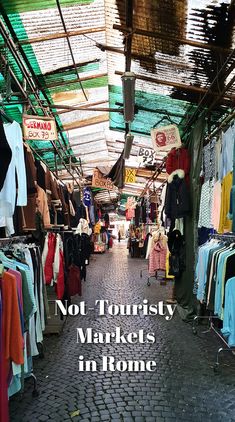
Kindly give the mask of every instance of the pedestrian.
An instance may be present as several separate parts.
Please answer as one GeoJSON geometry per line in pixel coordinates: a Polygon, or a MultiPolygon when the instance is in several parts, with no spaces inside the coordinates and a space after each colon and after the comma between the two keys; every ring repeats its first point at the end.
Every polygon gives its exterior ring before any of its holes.
{"type": "Polygon", "coordinates": [[[121,234],[119,229],[118,234],[118,242],[120,242],[121,238],[121,234]]]}

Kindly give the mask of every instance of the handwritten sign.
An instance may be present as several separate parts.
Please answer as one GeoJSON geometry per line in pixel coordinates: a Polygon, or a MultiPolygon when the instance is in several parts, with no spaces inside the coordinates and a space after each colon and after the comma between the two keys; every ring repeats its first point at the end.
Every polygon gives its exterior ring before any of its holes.
{"type": "Polygon", "coordinates": [[[102,173],[97,169],[94,169],[93,172],[92,183],[92,187],[102,188],[105,189],[109,190],[113,190],[113,186],[114,186],[111,180],[104,177],[102,173]]]}
{"type": "Polygon", "coordinates": [[[143,165],[146,166],[156,165],[156,154],[154,150],[150,148],[148,148],[140,147],[138,154],[138,162],[143,165]]]}
{"type": "Polygon", "coordinates": [[[43,141],[48,141],[57,140],[58,136],[56,126],[55,119],[48,117],[43,117],[28,115],[23,115],[23,135],[25,140],[43,141]]]}
{"type": "Polygon", "coordinates": [[[131,183],[135,183],[136,181],[136,169],[132,168],[126,168],[125,171],[125,182],[126,184],[131,183]]]}
{"type": "Polygon", "coordinates": [[[169,126],[158,127],[160,128],[151,129],[151,135],[153,147],[156,152],[161,151],[168,151],[172,149],[173,147],[178,148],[181,146],[181,140],[178,128],[176,125],[167,125],[169,126]]]}

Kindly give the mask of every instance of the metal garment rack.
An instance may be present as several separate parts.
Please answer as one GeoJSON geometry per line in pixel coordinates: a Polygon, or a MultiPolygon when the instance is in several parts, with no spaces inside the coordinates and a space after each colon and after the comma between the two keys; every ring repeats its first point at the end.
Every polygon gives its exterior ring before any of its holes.
{"type": "MultiPolygon", "coordinates": [[[[9,245],[10,246],[14,243],[24,242],[24,241],[28,240],[30,236],[23,235],[21,236],[14,236],[6,238],[0,238],[0,249],[2,245],[3,246],[9,245]]],[[[33,379],[33,388],[32,395],[33,397],[37,397],[39,396],[39,392],[37,388],[37,379],[33,372],[34,371],[31,372],[24,375],[26,375],[26,379],[31,378],[33,379]]],[[[41,357],[44,357],[43,351],[39,353],[40,358],[41,357]]],[[[20,393],[22,397],[23,395],[23,390],[20,390],[20,393]]]]}
{"type": "MultiPolygon", "coordinates": [[[[202,334],[206,334],[210,332],[212,332],[222,341],[223,345],[223,347],[218,348],[216,355],[216,360],[213,367],[214,372],[218,374],[220,367],[219,357],[222,352],[230,352],[234,353],[235,351],[235,347],[231,347],[225,339],[221,333],[215,326],[214,324],[214,320],[220,320],[221,322],[220,318],[211,314],[210,316],[195,316],[193,321],[192,330],[194,335],[198,334],[197,333],[197,330],[198,320],[202,319],[207,320],[209,324],[209,328],[205,331],[202,332],[202,334]]],[[[235,243],[235,233],[221,234],[214,233],[216,234],[210,234],[210,239],[215,239],[220,240],[224,242],[228,242],[228,244],[235,243]]]]}

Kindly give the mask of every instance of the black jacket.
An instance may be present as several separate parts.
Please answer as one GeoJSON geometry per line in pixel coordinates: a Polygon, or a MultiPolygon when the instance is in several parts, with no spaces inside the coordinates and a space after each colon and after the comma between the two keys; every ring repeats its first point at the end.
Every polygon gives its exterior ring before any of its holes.
{"type": "Polygon", "coordinates": [[[179,230],[172,230],[174,231],[168,233],[168,245],[170,253],[169,262],[169,275],[173,275],[176,277],[174,278],[179,278],[184,270],[185,270],[185,241],[179,230]]]}
{"type": "Polygon", "coordinates": [[[165,203],[165,213],[167,217],[171,219],[175,219],[184,217],[189,214],[190,209],[189,202],[189,193],[184,177],[184,171],[180,170],[177,170],[170,175],[168,180],[165,203]]]}

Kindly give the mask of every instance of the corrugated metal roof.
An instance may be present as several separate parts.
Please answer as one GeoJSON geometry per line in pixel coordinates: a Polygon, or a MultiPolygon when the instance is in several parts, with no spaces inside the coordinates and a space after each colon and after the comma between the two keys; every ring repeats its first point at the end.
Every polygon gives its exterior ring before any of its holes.
{"type": "MultiPolygon", "coordinates": [[[[140,146],[151,147],[150,129],[160,121],[162,125],[170,123],[166,115],[183,130],[186,120],[194,111],[199,100],[203,96],[221,64],[227,59],[229,52],[234,46],[234,19],[229,0],[220,1],[198,0],[168,0],[161,2],[150,0],[137,0],[135,4],[132,40],[132,69],[136,74],[136,105],[137,113],[130,129],[135,135],[129,166],[138,167],[135,157],[140,146]]],[[[64,20],[66,25],[77,70],[75,71],[64,28],[55,0],[41,0],[36,2],[21,0],[0,0],[4,24],[10,31],[10,37],[20,45],[17,49],[27,57],[26,68],[32,66],[29,70],[39,92],[41,100],[46,100],[46,95],[52,104],[74,106],[98,105],[104,108],[122,108],[121,75],[125,68],[124,40],[128,33],[124,31],[126,25],[125,4],[124,0],[60,0],[64,20]],[[81,83],[88,100],[87,102],[81,87],[81,83]],[[12,36],[11,25],[16,36],[12,36]]],[[[85,175],[91,175],[94,166],[106,165],[110,167],[115,163],[123,148],[125,124],[121,114],[112,112],[108,116],[107,111],[59,110],[55,108],[53,112],[57,121],[61,143],[67,145],[64,149],[57,143],[65,162],[81,160],[85,175]]],[[[33,146],[48,163],[51,168],[55,167],[53,150],[50,144],[33,142],[33,146]]],[[[212,123],[220,118],[234,99],[234,90],[232,85],[223,99],[224,108],[218,107],[212,116],[212,123]]],[[[23,83],[23,73],[10,52],[4,51],[11,67],[19,81],[23,83]]],[[[12,104],[5,107],[10,116],[20,122],[23,105],[12,104]]],[[[227,77],[222,74],[217,87],[219,93],[234,75],[235,70],[227,77]]],[[[43,114],[28,86],[27,87],[31,101],[39,114],[43,114]]],[[[139,177],[140,186],[128,186],[128,190],[138,191],[144,183],[144,177],[139,177]]],[[[207,106],[216,98],[214,91],[203,105],[207,106]]],[[[4,92],[4,80],[0,77],[0,89],[4,92]]],[[[4,69],[0,68],[0,76],[4,74],[4,69]]],[[[63,164],[58,160],[59,169],[63,164]]],[[[0,42],[3,47],[3,40],[0,36],[0,42]]],[[[70,177],[65,173],[62,177],[70,177]]]]}

